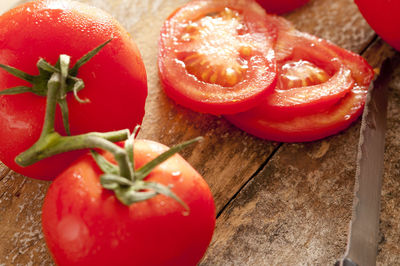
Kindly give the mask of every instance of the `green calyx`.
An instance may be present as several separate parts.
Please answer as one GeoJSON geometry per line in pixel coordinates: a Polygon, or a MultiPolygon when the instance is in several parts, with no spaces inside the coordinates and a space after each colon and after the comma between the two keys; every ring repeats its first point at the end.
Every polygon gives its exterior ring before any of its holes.
{"type": "Polygon", "coordinates": [[[68,119],[68,109],[66,97],[68,93],[73,92],[75,99],[82,103],[88,102],[88,99],[83,100],[78,97],[78,92],[84,88],[84,82],[76,76],[80,67],[87,63],[92,58],[106,45],[113,39],[111,38],[88,53],[78,60],[74,66],[70,69],[70,56],[66,55],[60,55],[58,62],[53,66],[45,60],[41,59],[36,63],[39,70],[39,74],[35,76],[29,74],[10,66],[0,64],[0,68],[17,77],[32,84],[32,87],[23,86],[19,86],[7,89],[0,92],[0,95],[12,95],[29,92],[44,97],[48,95],[48,87],[51,82],[55,83],[56,82],[60,84],[61,88],[57,97],[57,102],[61,110],[64,128],[67,134],[70,135],[70,129],[68,119]]]}
{"type": "Polygon", "coordinates": [[[104,173],[100,178],[100,181],[104,188],[114,191],[117,198],[126,205],[130,205],[138,202],[147,200],[159,194],[161,194],[172,198],[182,205],[187,210],[189,210],[188,206],[172,191],[170,187],[154,182],[144,180],[154,168],[181,150],[195,142],[202,140],[202,136],[177,145],[164,152],[143,166],[136,170],[135,171],[134,158],[134,138],[139,127],[137,126],[134,132],[125,142],[125,148],[124,146],[125,155],[128,159],[129,173],[120,174],[124,170],[111,163],[98,153],[92,150],[92,155],[98,165],[104,173]]]}

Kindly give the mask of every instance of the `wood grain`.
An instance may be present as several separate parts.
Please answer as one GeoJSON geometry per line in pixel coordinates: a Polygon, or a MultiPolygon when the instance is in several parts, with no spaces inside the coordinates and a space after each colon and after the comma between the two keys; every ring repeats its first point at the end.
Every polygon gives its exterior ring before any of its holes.
{"type": "MultiPolygon", "coordinates": [[[[201,135],[205,137],[204,141],[181,153],[204,177],[212,189],[219,215],[212,244],[201,265],[330,264],[344,252],[348,224],[350,215],[355,168],[356,148],[358,141],[358,123],[339,135],[315,142],[302,144],[281,144],[257,139],[237,129],[221,118],[209,115],[199,114],[178,106],[166,97],[159,83],[157,65],[157,45],[160,28],[167,15],[188,0],[113,0],[81,0],[108,11],[119,20],[137,42],[145,63],[148,76],[149,94],[146,105],[146,113],[139,137],[151,139],[170,145],[201,135]]],[[[48,183],[27,179],[0,165],[0,265],[48,265],[52,263],[41,234],[40,209],[48,183]]],[[[375,35],[361,16],[352,0],[311,0],[309,4],[286,16],[299,29],[327,39],[345,48],[361,53],[369,46],[375,35]]],[[[400,129],[399,112],[399,79],[394,79],[391,85],[392,95],[389,112],[388,149],[386,155],[386,168],[383,197],[382,220],[383,239],[379,259],[383,263],[400,261],[399,230],[400,174],[398,161],[400,141],[396,133],[400,129]]],[[[384,46],[367,56],[371,64],[378,66],[382,59],[391,55],[389,46],[384,46]]]]}
{"type": "MultiPolygon", "coordinates": [[[[379,247],[379,251],[377,260],[379,265],[398,265],[400,261],[400,133],[400,67],[397,67],[394,71],[392,80],[389,86],[389,94],[388,113],[385,154],[385,171],[383,179],[383,184],[381,200],[381,210],[380,225],[381,239],[379,247]]],[[[400,54],[397,52],[397,60],[399,60],[400,54]]]]}

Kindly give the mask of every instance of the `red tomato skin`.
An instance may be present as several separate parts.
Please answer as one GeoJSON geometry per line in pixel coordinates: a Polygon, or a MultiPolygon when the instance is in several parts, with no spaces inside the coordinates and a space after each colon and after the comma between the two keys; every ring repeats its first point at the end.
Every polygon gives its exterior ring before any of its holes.
{"type": "Polygon", "coordinates": [[[294,10],[301,7],[302,6],[309,2],[309,0],[256,0],[261,6],[265,8],[268,13],[279,14],[283,14],[294,10]]]}
{"type": "Polygon", "coordinates": [[[267,112],[260,106],[249,111],[230,116],[226,116],[226,119],[239,128],[259,138],[272,141],[293,143],[296,142],[309,142],[314,141],[328,137],[338,133],[348,128],[362,113],[367,91],[360,91],[356,93],[351,92],[336,106],[330,108],[320,113],[300,116],[286,117],[279,121],[279,115],[267,112]]]}
{"type": "Polygon", "coordinates": [[[275,86],[276,82],[276,65],[274,53],[272,49],[272,44],[276,37],[274,27],[260,23],[266,16],[265,12],[254,0],[222,0],[218,1],[208,0],[195,0],[177,9],[168,17],[161,30],[161,36],[159,42],[159,49],[158,64],[160,80],[166,94],[178,104],[201,113],[208,113],[216,115],[236,113],[247,110],[257,105],[263,97],[269,94],[275,86]],[[182,64],[176,60],[175,50],[177,48],[171,44],[175,42],[174,33],[178,32],[179,24],[184,24],[193,19],[200,17],[201,14],[206,14],[221,11],[227,7],[239,12],[246,17],[246,28],[256,32],[259,35],[253,38],[258,41],[265,38],[264,51],[257,51],[257,55],[252,59],[254,66],[249,63],[249,70],[245,80],[240,82],[232,87],[224,87],[217,84],[212,84],[201,81],[187,72],[182,64]]]}
{"type": "MultiPolygon", "coordinates": [[[[78,2],[62,1],[34,1],[20,6],[0,16],[0,63],[12,66],[31,74],[39,74],[36,64],[40,57],[55,65],[60,54],[71,55],[71,65],[88,52],[112,37],[114,38],[103,50],[79,70],[78,77],[84,79],[85,87],[79,94],[81,98],[88,98],[90,103],[82,104],[77,102],[72,95],[68,95],[68,101],[71,131],[72,135],[95,131],[103,132],[127,128],[131,129],[143,121],[145,100],[147,96],[147,76],[141,56],[135,44],[128,34],[115,19],[101,10],[78,2]]],[[[0,160],[10,168],[17,172],[27,176],[40,179],[51,180],[83,152],[73,152],[56,156],[25,168],[19,166],[13,161],[17,155],[31,146],[40,136],[45,110],[45,98],[28,93],[16,95],[0,97],[0,160]]],[[[28,84],[0,69],[0,90],[28,84]]],[[[62,132],[61,113],[57,113],[56,130],[62,132]]]]}
{"type": "Polygon", "coordinates": [[[400,12],[400,2],[396,0],[379,0],[375,1],[365,0],[354,0],[358,7],[361,13],[364,17],[368,23],[375,31],[381,37],[394,48],[400,52],[400,30],[399,32],[400,18],[399,16],[400,12]]]}
{"type": "MultiPolygon", "coordinates": [[[[215,225],[215,206],[209,187],[202,177],[179,155],[175,155],[160,165],[150,174],[146,180],[156,181],[166,185],[173,185],[172,190],[191,208],[189,213],[173,199],[160,195],[144,202],[134,204],[128,207],[120,203],[111,192],[102,188],[99,182],[100,170],[93,160],[90,155],[85,155],[68,168],[53,182],[48,191],[43,205],[42,220],[43,231],[47,245],[57,265],[195,265],[200,261],[210,242],[215,225]]],[[[140,167],[167,149],[164,145],[155,142],[143,140],[135,140],[135,161],[136,167],[140,167]]],[[[111,159],[110,154],[106,154],[107,159],[111,159]]]]}

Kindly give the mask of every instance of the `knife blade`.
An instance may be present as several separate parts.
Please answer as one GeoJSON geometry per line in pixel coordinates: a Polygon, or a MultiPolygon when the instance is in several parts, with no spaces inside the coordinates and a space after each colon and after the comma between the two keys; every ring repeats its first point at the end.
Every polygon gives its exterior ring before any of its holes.
{"type": "Polygon", "coordinates": [[[390,60],[386,60],[382,65],[381,74],[374,82],[369,90],[363,115],[361,125],[357,159],[357,166],[355,180],[354,190],[353,211],[346,251],[343,258],[337,264],[346,266],[351,265],[358,265],[363,266],[376,265],[379,231],[380,200],[381,196],[382,178],[384,170],[384,161],[385,139],[387,107],[388,96],[387,95],[387,88],[390,77],[391,69],[391,64],[390,60]]]}

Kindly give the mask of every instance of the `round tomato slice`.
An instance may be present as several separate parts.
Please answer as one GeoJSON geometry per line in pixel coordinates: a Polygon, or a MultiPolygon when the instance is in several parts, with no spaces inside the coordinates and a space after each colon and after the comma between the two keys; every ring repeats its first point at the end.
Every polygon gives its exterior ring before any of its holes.
{"type": "Polygon", "coordinates": [[[281,27],[278,33],[278,43],[276,47],[277,64],[282,67],[278,70],[278,85],[274,92],[270,95],[258,106],[248,111],[233,115],[226,116],[227,120],[247,132],[261,138],[275,141],[290,142],[300,142],[317,140],[338,133],[346,128],[359,117],[362,112],[367,92],[374,75],[373,69],[361,56],[343,49],[328,42],[300,32],[296,32],[297,37],[295,42],[279,42],[280,36],[289,32],[283,32],[281,27]],[[307,79],[311,75],[320,76],[320,85],[313,85],[306,87],[313,83],[307,79]],[[292,93],[293,89],[281,88],[289,86],[291,82],[297,85],[306,85],[295,89],[298,94],[292,93]],[[317,101],[309,102],[307,94],[311,90],[311,100],[314,96],[317,101]],[[312,60],[302,57],[306,54],[312,56],[312,60]],[[304,41],[318,40],[311,45],[304,41]],[[305,99],[297,96],[302,94],[305,99]],[[314,91],[316,86],[320,88],[314,91]],[[331,57],[331,61],[326,60],[331,57]],[[315,53],[311,54],[312,49],[315,53]],[[302,42],[306,44],[301,46],[302,42]],[[290,59],[285,62],[286,58],[290,59]]]}
{"type": "Polygon", "coordinates": [[[344,95],[350,91],[354,84],[354,79],[349,68],[341,59],[337,52],[333,49],[334,45],[325,40],[320,39],[308,34],[297,31],[289,22],[282,18],[275,16],[269,16],[267,23],[276,25],[278,37],[275,47],[277,63],[278,82],[273,92],[265,101],[266,109],[270,112],[278,112],[282,115],[293,114],[312,114],[328,107],[338,102],[344,95]]]}
{"type": "Polygon", "coordinates": [[[203,0],[201,1],[193,1],[174,12],[166,21],[161,31],[161,36],[159,44],[159,68],[160,78],[166,94],[179,104],[199,112],[215,114],[228,114],[248,110],[256,105],[274,88],[276,80],[276,67],[274,53],[272,46],[275,39],[275,27],[264,23],[267,16],[262,8],[256,3],[252,1],[236,0],[223,0],[219,1],[203,0]]]}

